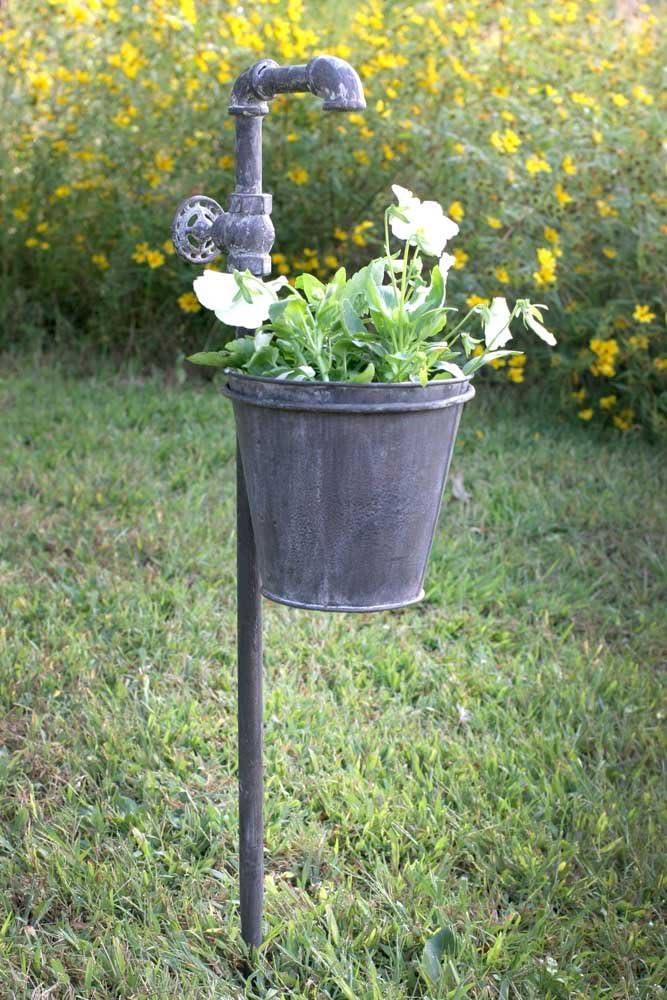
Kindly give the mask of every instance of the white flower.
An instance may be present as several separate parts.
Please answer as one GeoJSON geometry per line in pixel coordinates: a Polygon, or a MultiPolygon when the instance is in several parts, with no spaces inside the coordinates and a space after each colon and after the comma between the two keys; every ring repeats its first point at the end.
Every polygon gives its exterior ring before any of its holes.
{"type": "Polygon", "coordinates": [[[505,297],[494,297],[485,322],[484,334],[486,347],[490,350],[495,350],[503,347],[512,337],[509,327],[511,316],[505,297]]]}
{"type": "Polygon", "coordinates": [[[455,378],[464,378],[465,375],[462,369],[456,364],[449,362],[438,362],[438,370],[447,372],[455,378]]]}
{"type": "Polygon", "coordinates": [[[420,203],[418,198],[409,190],[399,185],[392,185],[392,190],[398,202],[400,208],[416,207],[420,203]]]}
{"type": "Polygon", "coordinates": [[[458,225],[444,214],[442,207],[435,201],[422,202],[408,190],[398,185],[393,185],[392,189],[398,201],[398,208],[394,210],[390,218],[390,223],[393,234],[398,238],[418,247],[425,254],[440,257],[448,240],[455,236],[459,231],[458,225]]]}
{"type": "Polygon", "coordinates": [[[269,318],[269,306],[278,301],[277,290],[287,284],[287,279],[283,276],[267,283],[247,272],[224,273],[205,269],[204,274],[194,280],[193,287],[198,300],[204,307],[214,311],[217,318],[229,326],[240,327],[251,330],[255,329],[269,318]]]}
{"type": "Polygon", "coordinates": [[[440,256],[438,263],[438,266],[444,281],[446,282],[448,273],[452,266],[454,266],[456,260],[455,256],[445,253],[440,256]]]}
{"type": "Polygon", "coordinates": [[[542,316],[541,312],[534,306],[530,306],[524,313],[524,320],[527,326],[529,326],[537,336],[550,346],[555,346],[557,342],[555,336],[543,326],[541,322],[542,316]]]}

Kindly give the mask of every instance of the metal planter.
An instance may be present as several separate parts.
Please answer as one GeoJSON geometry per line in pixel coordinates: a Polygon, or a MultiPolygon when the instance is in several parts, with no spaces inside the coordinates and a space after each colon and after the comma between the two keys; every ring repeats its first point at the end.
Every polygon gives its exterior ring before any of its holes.
{"type": "Polygon", "coordinates": [[[228,370],[223,391],[233,402],[239,443],[257,549],[263,595],[269,599],[297,607],[329,611],[375,611],[407,606],[423,598],[423,583],[463,404],[475,395],[469,379],[448,380],[423,386],[408,383],[388,384],[311,383],[252,377],[228,370]]]}

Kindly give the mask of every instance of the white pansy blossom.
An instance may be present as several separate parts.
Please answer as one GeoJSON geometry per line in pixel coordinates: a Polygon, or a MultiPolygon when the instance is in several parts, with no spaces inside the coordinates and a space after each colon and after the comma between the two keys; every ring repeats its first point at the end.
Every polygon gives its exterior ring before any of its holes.
{"type": "Polygon", "coordinates": [[[501,348],[513,338],[509,328],[511,316],[505,297],[494,297],[491,304],[485,324],[484,331],[485,343],[488,350],[496,350],[501,348]]]}
{"type": "Polygon", "coordinates": [[[193,282],[194,291],[201,305],[213,311],[220,321],[232,327],[240,327],[251,330],[258,327],[269,318],[269,307],[278,300],[277,291],[288,283],[284,276],[269,282],[264,282],[247,272],[233,274],[207,270],[193,282]]]}
{"type": "Polygon", "coordinates": [[[390,216],[390,223],[393,234],[399,239],[418,247],[424,254],[440,257],[448,240],[457,235],[459,231],[458,225],[444,214],[442,207],[435,201],[422,202],[408,190],[398,185],[393,185],[392,189],[398,201],[398,207],[390,216]]]}
{"type": "Polygon", "coordinates": [[[540,311],[534,306],[530,306],[524,313],[524,321],[529,328],[549,346],[555,346],[557,342],[555,336],[543,326],[541,322],[542,316],[540,311]]]}
{"type": "Polygon", "coordinates": [[[448,273],[452,266],[454,266],[456,259],[454,256],[444,252],[440,257],[438,262],[438,266],[444,282],[446,282],[448,273]]]}

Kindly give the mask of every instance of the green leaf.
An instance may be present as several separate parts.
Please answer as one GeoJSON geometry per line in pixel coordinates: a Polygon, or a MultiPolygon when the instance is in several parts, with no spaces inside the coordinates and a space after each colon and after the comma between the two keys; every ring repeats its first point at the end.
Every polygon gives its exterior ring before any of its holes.
{"type": "Polygon", "coordinates": [[[358,383],[368,383],[372,382],[375,375],[375,365],[370,361],[367,366],[361,372],[357,372],[349,375],[348,380],[349,382],[358,383]]]}
{"type": "Polygon", "coordinates": [[[446,324],[447,318],[446,312],[440,308],[436,308],[421,315],[414,323],[414,335],[420,340],[428,340],[435,336],[443,330],[446,324]]]}
{"type": "Polygon", "coordinates": [[[344,299],[341,304],[341,320],[344,327],[348,334],[352,335],[365,333],[366,329],[360,317],[355,311],[351,301],[348,299],[344,299]]]}
{"type": "Polygon", "coordinates": [[[242,367],[253,355],[257,347],[254,335],[246,335],[244,337],[230,340],[227,344],[225,349],[228,355],[229,359],[228,363],[230,367],[242,367]]]}
{"type": "Polygon", "coordinates": [[[476,345],[482,342],[481,339],[474,338],[464,331],[461,334],[461,342],[464,350],[467,357],[470,357],[476,345]]]}
{"type": "Polygon", "coordinates": [[[455,933],[449,928],[443,928],[434,935],[428,939],[424,947],[422,958],[422,968],[428,979],[434,984],[438,983],[443,977],[442,959],[446,956],[454,959],[458,952],[458,943],[455,933]]]}
{"type": "Polygon", "coordinates": [[[319,302],[324,298],[326,287],[319,279],[312,275],[307,273],[302,273],[297,278],[295,282],[296,287],[303,291],[309,303],[319,302]]]}
{"type": "Polygon", "coordinates": [[[361,317],[368,313],[368,295],[366,284],[369,279],[377,286],[381,285],[384,278],[386,263],[385,258],[379,258],[372,261],[349,278],[342,291],[342,302],[348,301],[356,314],[361,317]]]}
{"type": "Polygon", "coordinates": [[[279,355],[278,349],[275,346],[265,345],[255,352],[249,362],[244,365],[244,369],[254,375],[270,375],[277,364],[279,355]]]}
{"type": "Polygon", "coordinates": [[[223,367],[230,365],[230,359],[227,350],[213,352],[199,352],[192,355],[187,358],[191,363],[204,366],[223,367]]]}
{"type": "Polygon", "coordinates": [[[492,351],[473,357],[463,365],[463,370],[464,374],[471,374],[479,369],[491,361],[497,358],[513,355],[518,355],[524,353],[520,351],[504,350],[492,351]]]}

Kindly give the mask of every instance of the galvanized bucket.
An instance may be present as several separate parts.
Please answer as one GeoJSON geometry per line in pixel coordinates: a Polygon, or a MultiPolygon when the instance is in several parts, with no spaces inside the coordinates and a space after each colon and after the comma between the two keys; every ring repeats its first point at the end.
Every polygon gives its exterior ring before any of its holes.
{"type": "Polygon", "coordinates": [[[238,437],[258,555],[264,597],[295,607],[329,611],[366,612],[397,608],[419,601],[463,404],[476,394],[468,378],[443,381],[423,386],[410,383],[385,384],[311,383],[252,377],[227,370],[224,393],[233,401],[238,437]]]}

